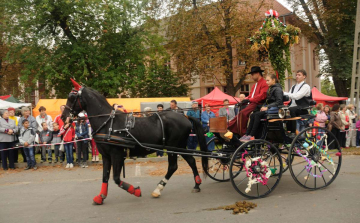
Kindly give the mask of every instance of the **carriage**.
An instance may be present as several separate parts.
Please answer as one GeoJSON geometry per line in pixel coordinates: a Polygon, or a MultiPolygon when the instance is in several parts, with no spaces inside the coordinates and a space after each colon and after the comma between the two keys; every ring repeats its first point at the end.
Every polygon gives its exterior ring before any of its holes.
{"type": "Polygon", "coordinates": [[[210,129],[216,136],[207,143],[216,142],[216,150],[208,151],[203,130],[200,122],[193,118],[171,112],[156,113],[149,117],[135,119],[132,114],[114,111],[103,96],[93,89],[81,86],[72,80],[74,87],[68,98],[67,104],[62,116],[64,122],[76,117],[83,110],[87,111],[89,120],[93,129],[93,135],[103,159],[103,180],[100,194],[94,197],[93,201],[97,204],[102,204],[107,195],[111,167],[113,167],[113,175],[115,183],[121,188],[138,197],[142,196],[140,188],[127,183],[120,179],[121,170],[125,167],[126,149],[130,148],[130,153],[146,155],[158,150],[166,150],[168,154],[169,167],[164,179],[160,181],[153,193],[152,197],[158,197],[173,174],[177,169],[177,155],[181,155],[193,170],[195,185],[192,192],[200,192],[201,179],[197,170],[194,156],[201,157],[203,170],[210,178],[219,181],[230,181],[237,192],[248,198],[261,198],[271,193],[279,183],[283,173],[288,169],[296,183],[305,188],[314,190],[326,187],[334,181],[340,170],[342,158],[341,149],[338,141],[332,133],[326,129],[314,126],[305,129],[295,136],[288,135],[284,128],[284,123],[291,120],[312,118],[310,114],[300,117],[289,117],[290,112],[285,106],[280,109],[278,114],[271,114],[262,120],[262,130],[256,138],[246,143],[241,143],[235,135],[228,141],[221,136],[227,129],[226,120],[219,118],[210,121],[210,129]],[[199,141],[200,150],[186,150],[186,143],[192,127],[199,141]]]}
{"type": "MultiPolygon", "coordinates": [[[[223,182],[230,181],[237,192],[248,198],[261,198],[271,193],[279,183],[283,173],[289,170],[292,177],[298,185],[306,189],[315,190],[327,187],[334,181],[338,174],[341,166],[342,158],[340,145],[337,139],[332,132],[327,129],[316,126],[310,126],[300,131],[297,135],[291,134],[286,131],[286,122],[296,120],[305,121],[316,117],[310,113],[312,106],[317,103],[311,100],[309,107],[304,108],[310,114],[302,115],[299,117],[290,117],[290,113],[287,106],[280,107],[278,114],[270,114],[261,120],[261,129],[254,140],[244,143],[239,142],[237,138],[227,139],[220,133],[225,133],[227,130],[226,120],[221,117],[210,119],[210,131],[216,132],[214,137],[206,144],[215,143],[215,149],[212,154],[220,154],[220,158],[215,159],[211,158],[209,167],[205,172],[212,179],[216,181],[223,182]]],[[[285,96],[284,101],[287,100],[285,96]]]]}

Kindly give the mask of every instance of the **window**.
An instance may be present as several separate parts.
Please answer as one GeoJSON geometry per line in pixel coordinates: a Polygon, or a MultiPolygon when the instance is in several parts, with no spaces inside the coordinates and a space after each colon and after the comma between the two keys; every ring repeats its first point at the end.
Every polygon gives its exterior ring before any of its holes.
{"type": "Polygon", "coordinates": [[[239,59],[238,62],[238,66],[241,66],[246,64],[246,62],[239,59]]]}
{"type": "Polygon", "coordinates": [[[226,93],[227,93],[227,88],[225,87],[223,87],[223,92],[226,93]]]}
{"type": "Polygon", "coordinates": [[[206,87],[207,94],[208,94],[215,89],[213,88],[215,87],[208,87],[207,89],[206,87]]]}
{"type": "Polygon", "coordinates": [[[242,92],[249,92],[249,85],[241,85],[240,90],[242,92]]]}

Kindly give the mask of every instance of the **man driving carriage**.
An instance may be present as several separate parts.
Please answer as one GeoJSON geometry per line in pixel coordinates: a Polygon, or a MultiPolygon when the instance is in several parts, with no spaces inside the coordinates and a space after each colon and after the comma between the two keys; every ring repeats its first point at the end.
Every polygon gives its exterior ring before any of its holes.
{"type": "Polygon", "coordinates": [[[238,134],[242,136],[246,133],[247,127],[247,123],[251,112],[255,110],[257,106],[262,104],[265,102],[267,91],[269,87],[266,83],[266,81],[263,77],[263,71],[259,66],[254,66],[248,74],[251,74],[252,79],[257,83],[252,86],[249,96],[245,98],[242,102],[242,104],[248,104],[245,109],[241,110],[234,119],[230,121],[228,129],[233,132],[238,134]]]}

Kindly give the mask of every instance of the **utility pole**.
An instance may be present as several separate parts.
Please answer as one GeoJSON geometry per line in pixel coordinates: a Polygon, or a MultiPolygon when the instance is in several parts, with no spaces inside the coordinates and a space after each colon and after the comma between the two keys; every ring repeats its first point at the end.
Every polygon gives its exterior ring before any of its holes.
{"type": "Polygon", "coordinates": [[[358,0],[357,3],[357,8],[355,29],[354,38],[353,62],[352,69],[352,77],[351,86],[350,103],[354,104],[357,109],[357,111],[359,111],[359,107],[360,87],[360,0],[358,0]]]}

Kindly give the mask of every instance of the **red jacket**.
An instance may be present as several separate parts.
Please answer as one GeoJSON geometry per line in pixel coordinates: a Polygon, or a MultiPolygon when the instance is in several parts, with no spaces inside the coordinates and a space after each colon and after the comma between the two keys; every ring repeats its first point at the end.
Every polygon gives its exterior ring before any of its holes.
{"type": "Polygon", "coordinates": [[[54,122],[58,123],[59,127],[60,130],[63,126],[64,124],[64,123],[62,119],[61,118],[61,114],[57,116],[56,116],[54,120],[54,122]]]}
{"type": "Polygon", "coordinates": [[[261,78],[257,83],[257,87],[256,84],[254,84],[251,89],[249,96],[246,98],[252,103],[261,104],[265,102],[267,95],[267,91],[269,87],[266,83],[266,80],[263,78],[261,78]],[[255,88],[256,85],[256,89],[255,92],[254,97],[251,97],[255,88]]]}
{"type": "Polygon", "coordinates": [[[74,140],[75,136],[74,122],[68,129],[64,129],[64,125],[62,128],[61,126],[60,134],[64,136],[63,137],[64,142],[69,142],[74,140]]]}

